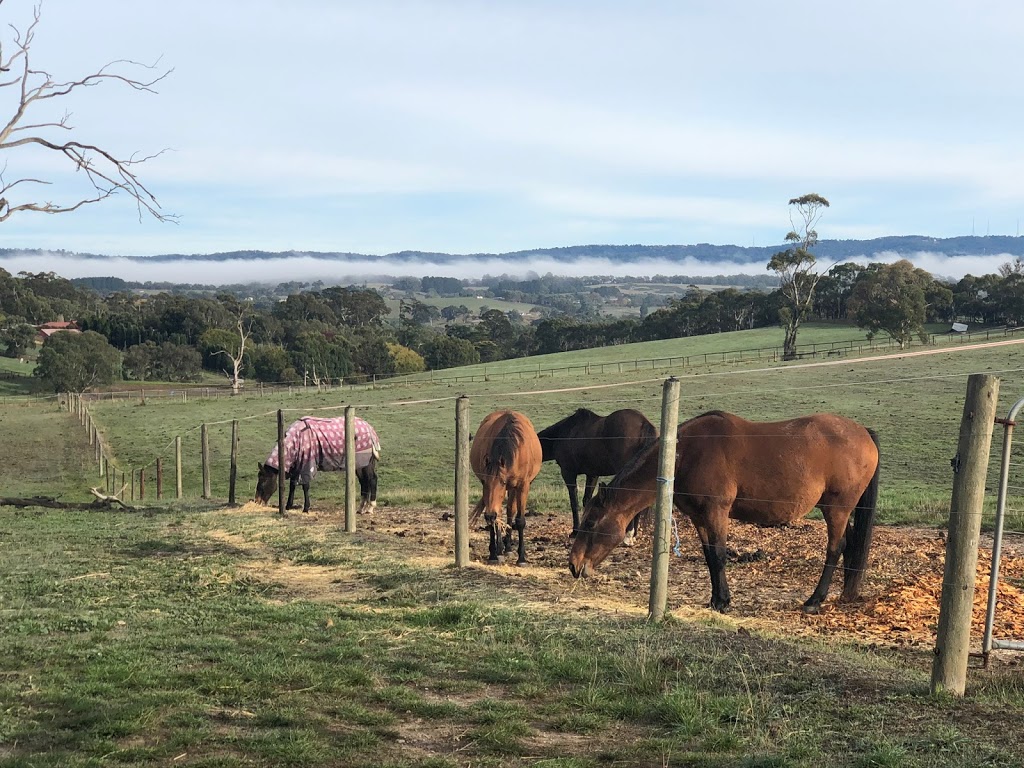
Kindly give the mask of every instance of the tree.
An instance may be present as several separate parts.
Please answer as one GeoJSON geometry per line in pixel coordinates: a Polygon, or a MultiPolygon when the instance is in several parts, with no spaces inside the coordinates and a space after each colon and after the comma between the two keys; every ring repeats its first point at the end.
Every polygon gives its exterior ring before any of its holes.
{"type": "Polygon", "coordinates": [[[884,331],[903,348],[917,335],[923,340],[928,339],[923,326],[925,320],[926,306],[925,292],[933,281],[932,276],[924,270],[916,269],[909,260],[901,260],[892,264],[873,264],[868,267],[854,286],[848,305],[859,327],[867,329],[871,338],[880,331],[884,331]]]}
{"type": "Polygon", "coordinates": [[[81,393],[94,387],[109,384],[121,378],[121,354],[115,347],[111,346],[103,336],[93,331],[79,333],[64,332],[54,334],[47,339],[40,351],[34,374],[55,391],[81,393]]]}
{"type": "Polygon", "coordinates": [[[474,364],[480,362],[479,354],[470,340],[455,338],[445,335],[439,335],[432,338],[425,343],[423,353],[426,364],[432,370],[442,369],[474,364]]]}
{"type": "Polygon", "coordinates": [[[376,338],[368,338],[361,343],[355,352],[355,361],[360,371],[368,376],[379,375],[389,375],[395,373],[395,364],[387,343],[384,339],[376,338]]]}
{"type": "Polygon", "coordinates": [[[10,107],[5,118],[0,112],[0,150],[24,149],[33,150],[35,159],[45,167],[61,167],[75,174],[78,185],[66,200],[40,202],[32,189],[52,182],[27,176],[7,180],[0,171],[0,222],[20,212],[65,213],[102,201],[118,193],[125,193],[135,202],[140,219],[147,213],[160,221],[174,220],[174,216],[162,212],[156,198],[136,175],[137,167],[161,153],[145,156],[121,156],[88,140],[78,140],[68,112],[58,119],[52,117],[54,103],[69,103],[92,88],[111,84],[155,94],[154,87],[172,72],[126,60],[112,61],[95,72],[70,80],[59,80],[30,61],[37,28],[40,22],[40,6],[35,5],[31,22],[21,28],[10,24],[10,40],[0,40],[0,92],[6,97],[2,102],[10,107]],[[130,73],[148,69],[153,75],[148,79],[139,79],[130,73]]]}
{"type": "Polygon", "coordinates": [[[232,343],[219,350],[214,354],[223,354],[231,360],[232,370],[228,373],[233,394],[238,394],[242,384],[241,371],[246,351],[246,346],[252,334],[253,323],[250,308],[247,304],[238,301],[232,295],[223,294],[217,297],[235,317],[237,333],[237,344],[235,344],[235,337],[232,337],[232,343]]]}
{"type": "Polygon", "coordinates": [[[811,250],[818,241],[816,226],[822,214],[822,209],[830,206],[829,201],[818,194],[810,193],[789,201],[800,221],[796,224],[792,207],[790,217],[792,228],[785,239],[792,246],[772,256],[766,268],[779,274],[781,292],[785,301],[779,313],[781,322],[785,330],[784,347],[784,359],[794,359],[796,355],[796,345],[798,329],[812,307],[815,288],[822,275],[815,271],[816,259],[811,250]]]}
{"type": "Polygon", "coordinates": [[[34,345],[37,332],[35,326],[25,323],[17,323],[0,330],[0,342],[4,347],[4,354],[9,357],[21,357],[34,345]]]}
{"type": "Polygon", "coordinates": [[[387,346],[391,354],[394,364],[394,372],[397,374],[407,374],[420,372],[426,370],[426,365],[423,357],[414,350],[400,344],[388,343],[387,346]]]}
{"type": "Polygon", "coordinates": [[[323,290],[322,295],[336,315],[345,325],[355,328],[365,328],[371,326],[380,326],[384,316],[390,313],[390,309],[381,295],[374,290],[353,288],[331,287],[323,290]]]}

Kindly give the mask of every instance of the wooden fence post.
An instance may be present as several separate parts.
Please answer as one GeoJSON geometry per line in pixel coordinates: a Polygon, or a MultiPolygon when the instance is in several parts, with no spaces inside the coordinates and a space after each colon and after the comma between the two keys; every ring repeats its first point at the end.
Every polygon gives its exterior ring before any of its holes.
{"type": "Polygon", "coordinates": [[[455,450],[456,457],[455,472],[455,506],[454,510],[455,530],[455,567],[464,567],[468,565],[470,556],[469,537],[469,475],[470,471],[469,454],[469,398],[462,394],[456,401],[456,427],[455,450]]]}
{"type": "Polygon", "coordinates": [[[238,420],[232,420],[229,480],[229,496],[228,501],[231,506],[236,505],[237,460],[239,433],[239,424],[238,420]]]}
{"type": "Polygon", "coordinates": [[[162,457],[157,457],[156,462],[156,496],[157,500],[162,500],[163,480],[163,462],[162,457]]]}
{"type": "Polygon", "coordinates": [[[278,453],[278,482],[279,514],[284,515],[286,511],[285,484],[285,434],[283,410],[279,409],[277,412],[277,431],[278,453]]]}
{"type": "Polygon", "coordinates": [[[139,471],[139,500],[145,500],[145,469],[143,466],[139,471]]]}
{"type": "Polygon", "coordinates": [[[959,436],[957,455],[953,460],[954,475],[940,609],[931,681],[931,693],[948,692],[956,696],[963,696],[965,692],[978,548],[991,441],[998,399],[999,378],[983,374],[974,374],[969,377],[959,436]]]}
{"type": "Polygon", "coordinates": [[[201,424],[201,451],[202,473],[202,499],[209,499],[211,496],[211,485],[209,459],[209,444],[208,427],[206,423],[201,424]]]}
{"type": "Polygon", "coordinates": [[[175,456],[176,478],[176,499],[182,498],[183,494],[182,467],[182,451],[181,436],[175,436],[175,456]]]}
{"type": "Polygon", "coordinates": [[[345,460],[346,464],[345,475],[345,531],[351,533],[356,532],[356,506],[355,502],[356,492],[356,484],[355,471],[356,467],[355,442],[354,407],[350,405],[345,408],[344,416],[345,424],[345,460]]]}
{"type": "Polygon", "coordinates": [[[649,619],[656,621],[663,619],[667,608],[669,559],[673,513],[673,500],[680,382],[673,377],[664,382],[661,424],[661,435],[659,459],[658,490],[653,545],[649,605],[649,619]]]}

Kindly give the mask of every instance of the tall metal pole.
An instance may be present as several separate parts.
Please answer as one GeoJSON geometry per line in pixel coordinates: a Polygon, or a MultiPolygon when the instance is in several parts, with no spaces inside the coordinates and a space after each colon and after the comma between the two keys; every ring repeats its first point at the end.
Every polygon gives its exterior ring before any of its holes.
{"type": "Polygon", "coordinates": [[[455,473],[455,505],[454,509],[455,531],[455,567],[466,567],[470,559],[469,534],[469,477],[470,471],[469,452],[469,398],[463,395],[456,400],[456,428],[455,451],[456,456],[455,473]]]}
{"type": "Polygon", "coordinates": [[[989,455],[998,399],[999,379],[991,375],[975,374],[969,377],[959,437],[957,454],[953,461],[954,475],[939,618],[931,681],[931,693],[946,691],[956,696],[963,696],[965,692],[978,549],[989,455]]]}
{"type": "Polygon", "coordinates": [[[661,434],[659,460],[658,488],[653,545],[649,604],[649,620],[660,621],[664,617],[667,607],[669,562],[674,485],[680,382],[673,377],[664,382],[661,424],[661,434]]]}

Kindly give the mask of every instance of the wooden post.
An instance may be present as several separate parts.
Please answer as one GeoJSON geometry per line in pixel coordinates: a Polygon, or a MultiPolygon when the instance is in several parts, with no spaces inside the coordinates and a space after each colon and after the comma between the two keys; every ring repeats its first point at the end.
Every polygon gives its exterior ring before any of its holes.
{"type": "Polygon", "coordinates": [[[229,478],[229,505],[236,505],[237,460],[239,435],[239,424],[238,420],[233,420],[232,425],[229,478]]]}
{"type": "Polygon", "coordinates": [[[106,469],[107,463],[105,454],[101,451],[99,454],[98,473],[100,478],[105,478],[106,474],[106,469]]]}
{"type": "Polygon", "coordinates": [[[131,481],[130,486],[130,500],[135,501],[135,479],[136,477],[134,468],[131,468],[130,473],[131,477],[130,478],[131,481]]]}
{"type": "Polygon", "coordinates": [[[286,502],[285,493],[285,434],[283,410],[277,410],[277,430],[278,452],[278,485],[279,507],[279,514],[284,515],[286,502]]]}
{"type": "Polygon", "coordinates": [[[463,394],[456,400],[455,477],[455,506],[454,510],[455,528],[455,567],[466,567],[470,559],[469,534],[469,475],[470,471],[469,454],[469,398],[463,394]]]}
{"type": "Polygon", "coordinates": [[[959,436],[957,454],[953,461],[954,474],[940,609],[931,681],[931,693],[946,692],[962,697],[965,692],[978,548],[989,455],[998,397],[999,378],[983,374],[974,374],[969,377],[959,436]]]}
{"type": "Polygon", "coordinates": [[[183,494],[182,467],[182,453],[181,436],[175,436],[175,456],[176,478],[176,499],[182,498],[183,494]]]}
{"type": "Polygon", "coordinates": [[[663,619],[667,608],[669,560],[672,522],[680,382],[673,377],[664,382],[661,424],[661,435],[659,459],[658,488],[653,542],[649,605],[649,619],[655,621],[663,619]]]}
{"type": "Polygon", "coordinates": [[[162,499],[163,481],[163,462],[162,457],[157,457],[156,462],[156,496],[157,500],[162,499]]]}
{"type": "Polygon", "coordinates": [[[356,531],[356,485],[355,470],[356,466],[355,443],[354,407],[350,405],[345,408],[344,416],[345,425],[345,531],[351,533],[356,531]]]}
{"type": "Polygon", "coordinates": [[[209,440],[207,423],[201,424],[201,452],[202,474],[202,499],[208,499],[211,497],[209,454],[209,440]]]}
{"type": "Polygon", "coordinates": [[[139,499],[144,501],[145,495],[145,467],[139,469],[139,499]]]}

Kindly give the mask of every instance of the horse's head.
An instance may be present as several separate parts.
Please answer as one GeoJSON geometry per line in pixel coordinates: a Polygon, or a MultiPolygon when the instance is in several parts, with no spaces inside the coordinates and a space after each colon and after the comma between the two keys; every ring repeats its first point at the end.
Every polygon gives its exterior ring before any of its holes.
{"type": "Polygon", "coordinates": [[[597,492],[587,504],[584,511],[584,518],[571,550],[569,558],[569,569],[575,578],[579,578],[594,570],[625,537],[626,528],[631,516],[625,506],[617,502],[605,484],[601,483],[597,492]]]}
{"type": "Polygon", "coordinates": [[[255,494],[255,502],[262,504],[267,504],[269,500],[278,489],[278,469],[262,463],[258,463],[258,469],[257,482],[255,494]]]}

